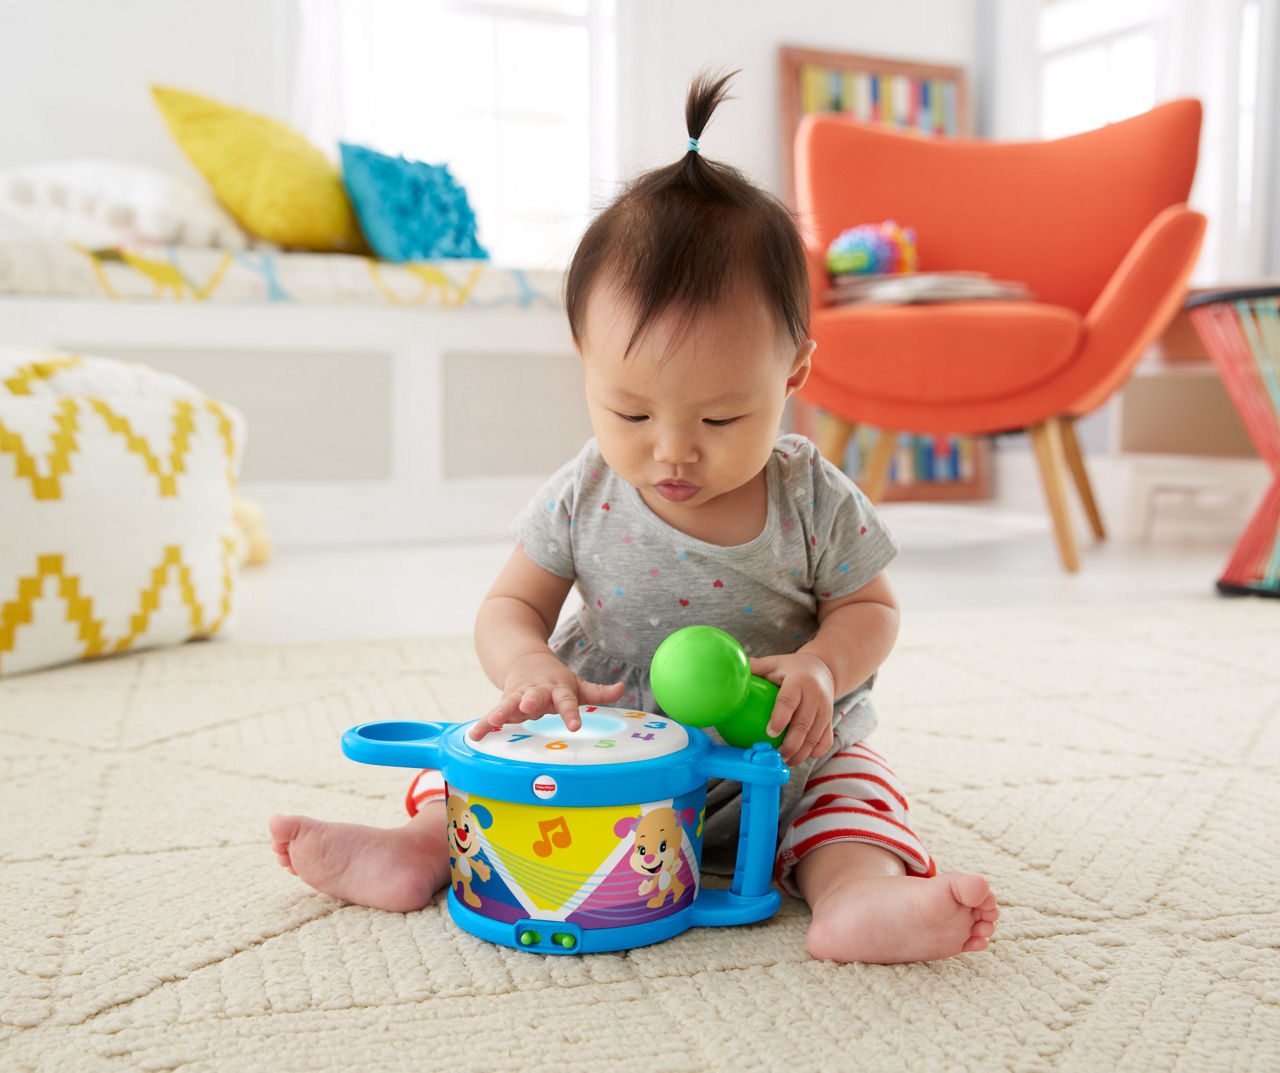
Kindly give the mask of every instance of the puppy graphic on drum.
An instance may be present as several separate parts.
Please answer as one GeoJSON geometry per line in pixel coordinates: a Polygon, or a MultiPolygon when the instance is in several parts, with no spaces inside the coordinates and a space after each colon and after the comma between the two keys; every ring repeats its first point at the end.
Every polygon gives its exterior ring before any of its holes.
{"type": "Polygon", "coordinates": [[[469,809],[466,799],[450,793],[447,800],[447,832],[450,854],[451,885],[457,887],[460,883],[463,901],[475,908],[481,907],[481,897],[470,889],[473,873],[483,881],[488,881],[491,875],[491,867],[477,857],[480,850],[478,831],[492,824],[492,814],[481,804],[469,809]]]}
{"type": "Polygon", "coordinates": [[[670,889],[672,895],[672,905],[678,903],[686,888],[679,878],[680,862],[683,843],[682,821],[691,822],[694,815],[692,809],[685,809],[678,813],[671,807],[660,807],[651,810],[638,817],[629,817],[618,822],[615,829],[619,837],[628,830],[634,830],[634,844],[629,859],[630,867],[643,877],[637,892],[640,897],[654,892],[645,905],[656,910],[662,906],[670,889]]]}

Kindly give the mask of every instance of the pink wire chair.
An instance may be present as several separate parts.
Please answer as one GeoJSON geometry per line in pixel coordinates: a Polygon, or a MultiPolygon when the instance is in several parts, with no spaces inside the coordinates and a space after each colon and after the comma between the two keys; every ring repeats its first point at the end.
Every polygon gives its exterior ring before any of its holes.
{"type": "Polygon", "coordinates": [[[1261,458],[1271,470],[1272,481],[1234,549],[1216,586],[1223,594],[1256,594],[1280,597],[1280,285],[1203,293],[1186,302],[1192,319],[1261,458]]]}

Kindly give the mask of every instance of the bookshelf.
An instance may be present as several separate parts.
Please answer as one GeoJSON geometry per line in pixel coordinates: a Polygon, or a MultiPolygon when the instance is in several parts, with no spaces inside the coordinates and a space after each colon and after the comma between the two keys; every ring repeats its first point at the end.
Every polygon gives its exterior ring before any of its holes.
{"type": "MultiPolygon", "coordinates": [[[[839,111],[869,123],[878,123],[931,136],[967,136],[973,133],[964,68],[888,58],[784,46],[779,51],[781,107],[781,148],[787,201],[795,208],[794,147],[796,129],[804,115],[814,111],[839,111]]],[[[895,450],[884,500],[988,499],[991,494],[991,443],[987,437],[953,436],[903,436],[895,450]]],[[[860,475],[877,431],[861,428],[853,436],[843,463],[849,472],[860,475]]],[[[816,434],[817,419],[800,400],[793,400],[793,428],[811,437],[816,434]]]]}

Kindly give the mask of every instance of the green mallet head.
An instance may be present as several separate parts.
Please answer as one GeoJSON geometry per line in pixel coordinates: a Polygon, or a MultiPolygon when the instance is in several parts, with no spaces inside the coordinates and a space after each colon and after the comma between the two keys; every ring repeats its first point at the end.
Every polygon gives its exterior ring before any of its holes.
{"type": "Polygon", "coordinates": [[[779,688],[764,678],[750,674],[748,658],[740,644],[729,634],[712,626],[686,626],[667,637],[654,654],[650,673],[653,696],[665,713],[682,724],[699,727],[714,726],[726,743],[743,749],[765,740],[776,747],[785,735],[767,736],[766,729],[779,688]]]}

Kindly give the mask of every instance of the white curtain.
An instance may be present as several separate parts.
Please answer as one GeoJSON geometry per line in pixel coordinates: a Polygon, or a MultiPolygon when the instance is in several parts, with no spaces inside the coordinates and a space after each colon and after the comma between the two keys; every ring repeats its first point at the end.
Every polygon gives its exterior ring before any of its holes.
{"type": "MultiPolygon", "coordinates": [[[[1204,248],[1191,282],[1201,285],[1233,284],[1280,276],[1280,88],[1275,69],[1280,57],[1279,0],[1155,0],[1131,5],[1154,43],[1155,102],[1189,95],[1200,99],[1205,109],[1197,174],[1190,200],[1209,220],[1204,248]]],[[[980,0],[981,56],[989,62],[980,72],[983,132],[995,138],[1016,139],[1044,136],[1041,124],[1040,4],[1021,0],[980,0]]]]}
{"type": "Polygon", "coordinates": [[[1157,100],[1186,95],[1200,98],[1205,108],[1197,176],[1191,200],[1209,219],[1204,249],[1192,281],[1203,284],[1251,282],[1280,273],[1280,258],[1277,254],[1274,190],[1280,178],[1277,172],[1277,84],[1275,72],[1277,31],[1277,0],[1164,0],[1157,26],[1157,100]]]}
{"type": "Polygon", "coordinates": [[[297,0],[299,30],[293,108],[293,121],[314,143],[334,153],[339,139],[433,164],[445,163],[466,189],[480,226],[480,239],[496,260],[530,268],[565,264],[589,216],[594,136],[607,94],[592,92],[604,49],[603,3],[560,5],[569,11],[541,10],[537,3],[467,3],[451,0],[297,0]]]}

